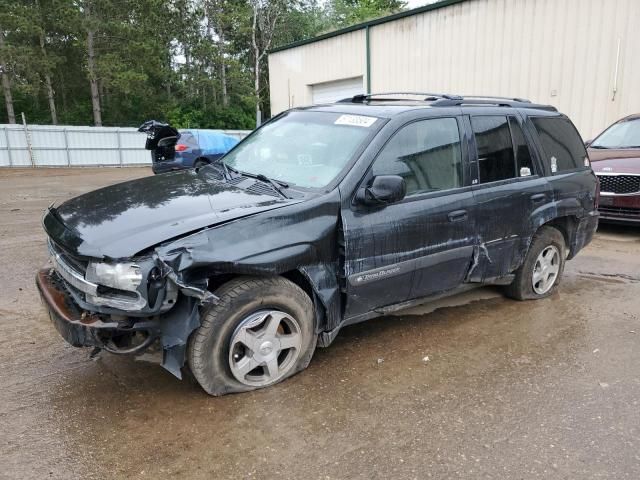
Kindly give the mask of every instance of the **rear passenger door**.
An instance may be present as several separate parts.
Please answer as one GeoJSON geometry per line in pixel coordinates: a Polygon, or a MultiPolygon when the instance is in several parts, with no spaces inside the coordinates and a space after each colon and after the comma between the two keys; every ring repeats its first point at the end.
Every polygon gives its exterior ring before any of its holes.
{"type": "Polygon", "coordinates": [[[529,137],[523,129],[521,118],[514,113],[507,115],[472,115],[468,118],[474,145],[472,170],[473,193],[476,203],[475,215],[480,247],[477,266],[472,273],[470,281],[488,281],[507,275],[518,267],[527,248],[530,238],[537,227],[533,218],[541,211],[550,207],[553,201],[552,190],[541,170],[529,137]]]}
{"type": "Polygon", "coordinates": [[[346,317],[352,317],[377,308],[451,289],[462,283],[472,261],[475,242],[473,214],[474,203],[468,176],[468,144],[461,118],[445,117],[415,120],[399,128],[381,149],[361,185],[366,185],[376,175],[398,175],[404,178],[407,188],[406,197],[399,202],[381,207],[368,207],[352,204],[342,212],[345,243],[345,272],[347,279],[347,292],[346,317]]]}

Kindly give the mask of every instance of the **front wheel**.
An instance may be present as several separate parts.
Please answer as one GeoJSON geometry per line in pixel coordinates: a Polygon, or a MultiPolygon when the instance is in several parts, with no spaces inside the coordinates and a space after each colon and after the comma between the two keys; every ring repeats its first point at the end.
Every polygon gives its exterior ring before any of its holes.
{"type": "Polygon", "coordinates": [[[513,282],[506,289],[506,294],[511,297],[520,300],[544,298],[554,293],[560,282],[564,270],[566,255],[566,245],[563,235],[554,227],[544,226],[534,236],[528,252],[522,265],[516,272],[516,276],[513,282]]]}
{"type": "Polygon", "coordinates": [[[242,277],[229,282],[216,291],[219,301],[216,305],[204,309],[201,315],[201,325],[190,337],[188,348],[188,361],[190,369],[198,382],[207,393],[214,395],[247,391],[275,384],[306,368],[310,361],[316,346],[315,319],[312,302],[307,294],[295,284],[281,277],[260,278],[252,277],[242,277]]]}

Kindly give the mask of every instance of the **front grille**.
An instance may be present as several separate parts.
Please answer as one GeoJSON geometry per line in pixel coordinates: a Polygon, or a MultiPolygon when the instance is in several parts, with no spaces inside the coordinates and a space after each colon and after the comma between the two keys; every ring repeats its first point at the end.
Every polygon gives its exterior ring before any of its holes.
{"type": "Polygon", "coordinates": [[[631,194],[640,192],[640,175],[597,175],[600,182],[600,188],[601,192],[619,194],[631,194]]]}
{"type": "Polygon", "coordinates": [[[628,217],[632,217],[640,219],[640,209],[629,208],[617,207],[609,207],[599,206],[598,211],[604,216],[628,217]]]}
{"type": "Polygon", "coordinates": [[[70,265],[76,270],[84,276],[86,272],[88,266],[88,262],[76,256],[69,253],[69,252],[58,245],[51,240],[49,240],[49,247],[52,252],[58,254],[66,263],[70,265]]]}

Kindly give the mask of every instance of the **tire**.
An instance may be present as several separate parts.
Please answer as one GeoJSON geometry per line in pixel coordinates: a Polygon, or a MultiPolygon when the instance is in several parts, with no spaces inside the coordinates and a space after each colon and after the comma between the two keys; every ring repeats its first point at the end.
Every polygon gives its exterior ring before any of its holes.
{"type": "Polygon", "coordinates": [[[564,269],[566,257],[566,245],[564,237],[555,227],[543,226],[535,234],[524,261],[517,271],[514,281],[506,288],[505,295],[518,300],[528,300],[544,298],[553,294],[558,289],[564,269]],[[557,255],[557,271],[553,277],[554,266],[550,265],[546,271],[542,266],[557,255]],[[538,273],[534,282],[534,269],[538,273]],[[549,275],[546,283],[543,277],[549,275]]]}
{"type": "Polygon", "coordinates": [[[197,169],[201,168],[209,164],[210,162],[204,159],[197,159],[194,164],[194,168],[197,169]]]}
{"type": "Polygon", "coordinates": [[[307,367],[316,348],[315,317],[312,301],[300,287],[282,277],[240,277],[221,286],[216,292],[220,302],[201,310],[201,326],[194,331],[190,337],[187,349],[188,366],[199,384],[208,394],[216,396],[253,390],[278,383],[307,367]],[[279,323],[273,337],[268,336],[269,327],[279,323]],[[285,340],[295,339],[295,347],[286,347],[285,340]],[[261,363],[244,373],[245,366],[261,363]],[[276,367],[272,366],[275,351],[276,367]]]}

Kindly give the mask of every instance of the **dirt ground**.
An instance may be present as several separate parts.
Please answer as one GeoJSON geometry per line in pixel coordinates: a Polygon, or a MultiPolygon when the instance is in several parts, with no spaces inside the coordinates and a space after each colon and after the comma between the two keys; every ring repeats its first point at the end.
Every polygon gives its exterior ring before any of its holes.
{"type": "Polygon", "coordinates": [[[66,345],[50,324],[34,287],[34,272],[48,260],[40,217],[47,205],[101,186],[152,173],[147,169],[0,170],[0,327],[0,478],[68,479],[139,478],[319,478],[371,478],[640,479],[640,228],[603,227],[589,247],[568,265],[559,294],[538,302],[517,302],[502,297],[498,290],[485,289],[454,299],[441,309],[421,308],[344,329],[330,348],[317,350],[309,369],[278,386],[251,393],[211,399],[189,381],[180,382],[157,365],[104,354],[91,361],[87,351],[66,345]]]}

